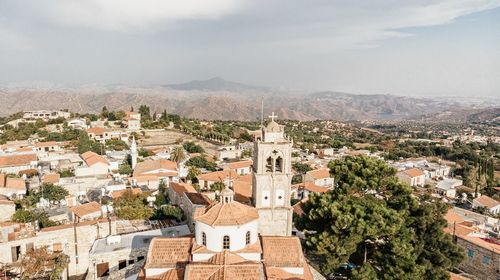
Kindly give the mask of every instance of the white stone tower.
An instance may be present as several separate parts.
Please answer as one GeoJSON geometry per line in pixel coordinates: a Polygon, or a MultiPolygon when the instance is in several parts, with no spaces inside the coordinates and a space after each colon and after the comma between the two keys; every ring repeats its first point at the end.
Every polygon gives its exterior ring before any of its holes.
{"type": "Polygon", "coordinates": [[[134,135],[132,141],[130,148],[131,159],[132,169],[134,169],[137,163],[137,159],[138,155],[137,146],[134,135]]]}
{"type": "Polygon", "coordinates": [[[292,220],[293,210],[290,204],[291,186],[292,173],[291,172],[291,164],[292,142],[285,138],[283,126],[278,124],[273,120],[277,117],[273,113],[266,127],[262,127],[262,140],[256,141],[254,145],[253,184],[252,194],[254,206],[258,209],[259,215],[259,232],[261,235],[282,236],[290,236],[292,231],[292,220]]]}

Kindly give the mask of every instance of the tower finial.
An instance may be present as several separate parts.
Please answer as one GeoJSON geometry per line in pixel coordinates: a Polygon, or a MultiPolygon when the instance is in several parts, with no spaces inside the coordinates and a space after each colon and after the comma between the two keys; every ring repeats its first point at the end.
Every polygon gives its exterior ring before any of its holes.
{"type": "Polygon", "coordinates": [[[272,121],[276,120],[274,119],[278,117],[277,114],[276,116],[274,112],[272,112],[271,116],[268,117],[272,120],[270,121],[272,121]]]}

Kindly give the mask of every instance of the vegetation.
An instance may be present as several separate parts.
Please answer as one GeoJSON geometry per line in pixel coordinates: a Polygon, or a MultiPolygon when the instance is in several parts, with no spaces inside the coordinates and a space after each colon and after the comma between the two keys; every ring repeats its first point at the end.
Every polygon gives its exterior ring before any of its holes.
{"type": "Polygon", "coordinates": [[[90,139],[85,131],[80,131],[79,136],[79,140],[77,145],[78,151],[80,154],[84,153],[88,151],[91,151],[96,153],[102,155],[104,151],[103,152],[104,148],[102,144],[94,141],[95,140],[90,139]]]}
{"type": "Polygon", "coordinates": [[[185,150],[180,146],[174,148],[171,154],[171,160],[172,160],[178,164],[183,161],[186,157],[185,150]]]}
{"type": "Polygon", "coordinates": [[[443,217],[448,208],[442,204],[433,202],[424,198],[418,199],[413,197],[411,188],[400,182],[395,176],[396,170],[382,161],[366,157],[348,157],[330,162],[329,167],[339,187],[324,194],[313,194],[303,206],[304,216],[297,218],[297,227],[306,230],[306,246],[312,253],[322,260],[321,267],[323,272],[330,273],[346,262],[353,266],[352,279],[448,279],[447,271],[460,262],[463,257],[462,249],[453,243],[451,236],[443,232],[446,222],[443,217]]]}
{"type": "Polygon", "coordinates": [[[74,177],[75,176],[74,171],[73,169],[64,169],[58,172],[59,173],[61,178],[72,177],[74,177]]]}
{"type": "Polygon", "coordinates": [[[225,184],[222,182],[216,182],[210,185],[210,190],[214,192],[215,192],[219,191],[218,192],[222,191],[225,187],[225,184]]]}
{"type": "Polygon", "coordinates": [[[21,272],[20,279],[60,279],[65,268],[66,268],[69,261],[69,257],[61,252],[49,252],[47,247],[41,247],[31,250],[27,251],[25,255],[24,254],[21,260],[21,272]]]}
{"type": "Polygon", "coordinates": [[[36,221],[38,224],[39,228],[42,228],[49,227],[57,225],[57,223],[49,219],[47,214],[46,213],[42,211],[32,210],[28,210],[20,208],[16,210],[11,219],[15,222],[24,223],[31,223],[36,221]]]}
{"type": "Polygon", "coordinates": [[[55,185],[51,183],[43,183],[40,187],[38,191],[34,192],[29,192],[25,198],[20,202],[27,207],[31,207],[35,205],[39,202],[42,197],[46,200],[51,204],[56,204],[63,199],[69,194],[67,190],[59,185],[55,185]]]}
{"type": "Polygon", "coordinates": [[[204,151],[204,149],[200,146],[196,144],[193,142],[187,142],[183,143],[183,148],[189,153],[203,153],[204,151]]]}
{"type": "Polygon", "coordinates": [[[130,220],[145,219],[150,219],[153,215],[153,209],[148,206],[146,200],[147,194],[142,193],[140,194],[134,194],[131,190],[127,190],[120,198],[113,200],[113,207],[114,205],[116,215],[121,219],[130,220]]]}
{"type": "Polygon", "coordinates": [[[201,155],[203,156],[197,156],[189,159],[185,164],[186,166],[195,167],[201,169],[205,169],[209,171],[216,171],[217,169],[217,164],[213,162],[208,161],[206,157],[207,156],[201,155]]]}

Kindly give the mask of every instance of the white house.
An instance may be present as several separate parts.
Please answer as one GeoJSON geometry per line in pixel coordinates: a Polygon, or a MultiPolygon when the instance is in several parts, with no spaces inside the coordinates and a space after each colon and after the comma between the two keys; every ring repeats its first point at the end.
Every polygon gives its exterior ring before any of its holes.
{"type": "Polygon", "coordinates": [[[88,127],[85,119],[79,118],[74,118],[76,119],[72,119],[67,122],[68,126],[75,129],[87,129],[88,127]]]}
{"type": "Polygon", "coordinates": [[[446,178],[446,179],[439,181],[436,186],[436,192],[441,195],[450,198],[455,198],[456,194],[456,187],[463,185],[463,181],[461,180],[450,178],[446,178]]]}
{"type": "Polygon", "coordinates": [[[485,195],[481,195],[480,197],[473,199],[472,206],[472,208],[484,207],[488,209],[490,213],[495,214],[496,214],[500,213],[500,202],[490,197],[485,195]]]}
{"type": "Polygon", "coordinates": [[[413,187],[418,186],[423,186],[425,183],[425,176],[424,172],[420,169],[416,168],[412,168],[407,170],[401,171],[399,171],[396,175],[400,180],[407,183],[411,186],[413,187]]]}
{"type": "Polygon", "coordinates": [[[93,152],[89,151],[82,154],[81,156],[86,165],[80,166],[75,169],[75,177],[93,177],[106,176],[109,172],[110,164],[106,159],[99,155],[93,152]]]}
{"type": "Polygon", "coordinates": [[[23,153],[7,155],[0,156],[0,172],[17,174],[20,171],[37,168],[37,155],[32,152],[30,153],[23,153]]]}
{"type": "Polygon", "coordinates": [[[56,119],[60,117],[65,118],[69,118],[71,115],[71,113],[64,111],[55,111],[43,110],[40,110],[36,111],[25,111],[23,114],[23,119],[42,119],[47,120],[52,119],[56,119]]]}
{"type": "Polygon", "coordinates": [[[307,172],[304,177],[304,181],[307,182],[311,182],[315,185],[317,186],[329,188],[334,186],[334,178],[330,176],[330,173],[328,168],[319,168],[321,169],[312,170],[307,172]]]}
{"type": "Polygon", "coordinates": [[[125,112],[126,116],[123,119],[125,126],[130,130],[137,130],[141,129],[141,114],[136,112],[125,112]]]}
{"type": "Polygon", "coordinates": [[[244,175],[250,174],[252,171],[253,160],[244,160],[244,161],[240,161],[228,163],[226,164],[225,169],[229,169],[235,172],[239,175],[243,176],[244,175]]]}

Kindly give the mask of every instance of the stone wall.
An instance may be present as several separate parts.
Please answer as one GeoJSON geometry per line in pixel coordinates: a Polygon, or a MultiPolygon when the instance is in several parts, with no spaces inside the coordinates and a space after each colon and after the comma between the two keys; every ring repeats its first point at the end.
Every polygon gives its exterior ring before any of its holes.
{"type": "Polygon", "coordinates": [[[465,249],[465,258],[459,266],[463,271],[478,278],[475,279],[488,280],[495,280],[500,279],[499,267],[500,265],[500,252],[495,252],[482,247],[461,238],[457,236],[457,244],[465,249]],[[483,260],[484,256],[489,257],[489,264],[485,264],[483,260]],[[472,252],[472,256],[470,256],[470,252],[472,252]]]}

